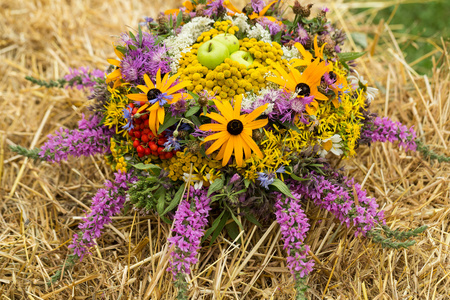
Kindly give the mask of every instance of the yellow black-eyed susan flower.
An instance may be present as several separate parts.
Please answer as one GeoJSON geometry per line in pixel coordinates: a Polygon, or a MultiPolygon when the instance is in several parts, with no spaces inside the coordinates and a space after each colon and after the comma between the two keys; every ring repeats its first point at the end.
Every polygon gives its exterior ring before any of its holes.
{"type": "Polygon", "coordinates": [[[206,154],[212,153],[220,148],[219,152],[216,158],[218,160],[222,160],[222,166],[225,166],[234,152],[237,165],[243,167],[243,156],[245,152],[245,159],[251,158],[251,151],[255,152],[258,157],[262,158],[264,157],[258,146],[252,138],[252,130],[263,127],[268,123],[268,119],[254,120],[267,108],[268,104],[259,107],[250,113],[242,115],[240,113],[241,107],[242,95],[235,96],[234,110],[229,101],[221,102],[217,100],[213,100],[217,108],[221,114],[215,113],[206,114],[206,116],[218,122],[218,124],[205,124],[200,126],[199,129],[205,131],[210,131],[218,132],[205,138],[204,142],[216,140],[207,150],[206,154]]]}
{"type": "Polygon", "coordinates": [[[191,84],[190,81],[183,81],[173,86],[172,85],[180,75],[179,73],[171,77],[167,73],[161,81],[161,70],[159,69],[156,76],[156,84],[152,82],[147,74],[144,74],[144,80],[147,85],[140,85],[136,86],[145,94],[130,94],[126,96],[132,100],[141,102],[141,106],[137,112],[139,113],[147,109],[149,112],[149,129],[156,135],[159,128],[159,125],[163,123],[165,116],[165,111],[163,105],[167,103],[172,104],[183,98],[189,98],[189,94],[177,93],[180,90],[191,84]]]}
{"type": "Polygon", "coordinates": [[[328,68],[325,61],[321,61],[317,58],[301,73],[291,65],[287,64],[291,73],[287,73],[280,65],[274,65],[277,77],[269,77],[266,79],[279,85],[289,92],[294,92],[301,97],[307,97],[314,96],[314,98],[310,104],[306,105],[307,114],[314,115],[318,107],[318,102],[315,100],[328,100],[327,96],[318,91],[318,86],[320,86],[322,76],[330,69],[328,68]]]}

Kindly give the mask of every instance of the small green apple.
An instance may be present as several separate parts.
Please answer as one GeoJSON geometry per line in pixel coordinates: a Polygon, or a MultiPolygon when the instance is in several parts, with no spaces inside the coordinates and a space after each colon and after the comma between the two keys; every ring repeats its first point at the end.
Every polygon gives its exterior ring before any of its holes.
{"type": "Polygon", "coordinates": [[[239,41],[235,35],[227,33],[222,33],[224,34],[220,34],[214,37],[212,40],[218,41],[225,45],[228,49],[230,54],[231,54],[239,50],[240,47],[239,42],[239,41]]]}
{"type": "Polygon", "coordinates": [[[197,52],[197,58],[200,63],[210,69],[213,69],[222,63],[225,59],[229,57],[229,51],[227,47],[223,44],[217,41],[211,40],[206,42],[200,46],[197,52]]]}
{"type": "Polygon", "coordinates": [[[252,65],[254,60],[251,54],[251,53],[244,51],[237,51],[233,53],[232,53],[230,57],[230,59],[246,66],[247,69],[250,65],[252,65]]]}

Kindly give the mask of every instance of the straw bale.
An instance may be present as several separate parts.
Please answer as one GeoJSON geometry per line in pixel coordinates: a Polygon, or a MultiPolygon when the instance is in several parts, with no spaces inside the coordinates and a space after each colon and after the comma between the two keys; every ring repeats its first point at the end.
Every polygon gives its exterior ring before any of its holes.
{"type": "MultiPolygon", "coordinates": [[[[18,144],[28,147],[42,146],[47,136],[60,127],[73,128],[88,102],[81,91],[39,88],[24,79],[27,74],[42,79],[56,79],[66,74],[71,67],[85,66],[104,69],[108,58],[114,56],[111,45],[120,33],[128,29],[134,30],[144,15],[155,17],[158,12],[179,5],[180,1],[99,1],[30,0],[22,1],[0,0],[0,295],[5,299],[174,299],[176,294],[170,274],[164,271],[168,260],[167,238],[170,228],[153,215],[141,216],[132,212],[114,218],[91,255],[78,264],[57,284],[47,287],[46,282],[64,262],[70,251],[67,247],[81,217],[88,208],[92,196],[112,174],[99,156],[70,160],[57,165],[44,162],[35,163],[9,152],[7,145],[18,144]]],[[[426,224],[430,228],[417,239],[417,244],[405,250],[386,250],[362,237],[355,237],[352,229],[346,228],[324,211],[308,204],[307,210],[312,226],[306,241],[316,262],[316,269],[308,279],[310,299],[450,299],[450,214],[450,165],[427,161],[416,153],[406,153],[391,144],[377,144],[359,148],[357,157],[340,162],[376,199],[386,212],[388,225],[394,229],[407,229],[426,224]]],[[[395,38],[388,25],[370,24],[370,12],[351,15],[347,10],[359,4],[338,2],[327,2],[332,11],[330,17],[348,32],[374,33],[376,37],[368,42],[373,54],[359,60],[359,71],[382,92],[374,101],[371,108],[382,116],[388,116],[409,126],[414,125],[420,138],[439,152],[450,155],[450,102],[448,45],[439,39],[435,44],[437,56],[430,78],[415,73],[406,63],[395,38]]],[[[201,259],[188,277],[191,299],[292,299],[294,292],[292,279],[286,267],[285,254],[279,241],[279,226],[269,222],[261,230],[246,222],[241,244],[234,243],[222,234],[211,247],[206,242],[200,252],[201,259]]],[[[351,40],[345,50],[352,51],[360,50],[351,40]]],[[[379,8],[387,2],[374,2],[372,6],[379,8]]]]}

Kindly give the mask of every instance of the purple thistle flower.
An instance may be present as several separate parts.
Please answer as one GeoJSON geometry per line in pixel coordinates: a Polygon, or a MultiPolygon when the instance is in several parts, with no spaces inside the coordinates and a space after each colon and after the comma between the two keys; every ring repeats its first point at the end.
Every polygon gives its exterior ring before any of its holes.
{"type": "Polygon", "coordinates": [[[294,39],[294,41],[298,42],[304,46],[306,45],[310,38],[309,37],[308,33],[303,27],[301,24],[298,24],[297,31],[297,35],[294,39]]]}
{"type": "Polygon", "coordinates": [[[67,159],[70,154],[75,157],[84,156],[88,156],[100,153],[108,153],[110,145],[110,139],[114,134],[114,129],[110,129],[103,126],[99,125],[101,120],[100,116],[94,114],[88,121],[83,115],[81,120],[78,123],[78,130],[71,130],[62,128],[53,135],[48,135],[48,140],[41,149],[40,155],[44,160],[54,162],[59,162],[67,159]]]}
{"type": "Polygon", "coordinates": [[[100,237],[105,226],[112,222],[111,217],[120,212],[126,200],[125,192],[128,190],[128,184],[136,182],[137,178],[133,177],[131,173],[123,173],[119,171],[113,175],[115,177],[113,181],[106,181],[104,185],[106,187],[97,191],[96,195],[93,197],[91,205],[91,211],[78,226],[81,231],[81,234],[74,234],[72,244],[68,247],[73,249],[74,253],[82,260],[85,255],[89,254],[89,248],[95,245],[95,239],[100,237]]]}
{"type": "Polygon", "coordinates": [[[262,11],[265,6],[264,0],[251,0],[251,4],[252,8],[254,11],[254,12],[258,13],[262,11]]]}
{"type": "Polygon", "coordinates": [[[133,50],[129,50],[121,61],[121,72],[124,79],[129,82],[137,84],[144,84],[143,77],[144,74],[148,74],[153,80],[160,68],[162,74],[168,73],[170,70],[170,58],[167,53],[167,49],[162,45],[157,45],[155,37],[148,33],[143,33],[142,40],[142,44],[139,44],[139,40],[136,36],[136,41],[127,34],[123,34],[121,40],[126,46],[134,48],[133,50]]]}
{"type": "Polygon", "coordinates": [[[265,17],[263,18],[259,18],[257,21],[259,24],[263,26],[263,28],[268,29],[270,34],[271,35],[273,36],[280,32],[280,31],[284,29],[281,25],[276,22],[274,22],[265,17]]]}
{"type": "Polygon", "coordinates": [[[189,196],[185,195],[184,198],[178,206],[178,209],[175,214],[173,228],[172,232],[173,236],[168,239],[170,248],[175,246],[172,254],[172,260],[167,271],[171,271],[175,280],[179,273],[186,274],[190,272],[190,266],[199,262],[196,257],[197,253],[200,248],[201,239],[204,233],[204,228],[208,222],[207,218],[211,209],[210,204],[210,198],[207,197],[207,190],[200,189],[198,190],[190,189],[189,196]]]}
{"type": "Polygon", "coordinates": [[[179,116],[183,114],[187,111],[187,104],[186,100],[182,99],[181,99],[176,102],[170,105],[170,108],[169,108],[173,117],[179,116]]]}
{"type": "Polygon", "coordinates": [[[224,0],[216,0],[208,4],[207,5],[208,8],[204,11],[205,16],[209,16],[210,17],[213,15],[220,15],[221,13],[226,11],[226,9],[223,5],[224,0]]]}
{"type": "Polygon", "coordinates": [[[310,249],[308,245],[304,245],[303,242],[310,227],[308,220],[300,204],[300,195],[296,198],[290,198],[286,197],[280,193],[276,193],[275,213],[276,219],[280,226],[281,238],[284,242],[283,248],[288,252],[287,265],[293,276],[297,279],[305,277],[311,272],[314,265],[313,261],[307,259],[306,255],[310,249]]]}
{"type": "Polygon", "coordinates": [[[392,143],[392,142],[399,141],[399,145],[407,150],[416,151],[417,147],[415,140],[417,136],[413,129],[413,125],[409,130],[405,125],[403,125],[399,122],[395,122],[386,117],[385,118],[377,117],[372,124],[368,124],[366,128],[361,132],[361,139],[366,140],[373,142],[384,142],[388,141],[392,143]]]}

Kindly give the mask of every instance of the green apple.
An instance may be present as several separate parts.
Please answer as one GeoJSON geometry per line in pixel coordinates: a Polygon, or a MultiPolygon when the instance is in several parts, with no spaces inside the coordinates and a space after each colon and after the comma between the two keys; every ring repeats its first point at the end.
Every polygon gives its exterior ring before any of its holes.
{"type": "Polygon", "coordinates": [[[229,57],[229,51],[227,47],[223,44],[217,41],[211,40],[206,42],[199,47],[197,51],[197,58],[200,63],[210,69],[213,69],[222,63],[225,59],[229,57]]]}
{"type": "Polygon", "coordinates": [[[239,42],[235,35],[227,33],[222,33],[224,34],[220,34],[214,37],[212,40],[218,41],[225,45],[228,49],[230,54],[231,54],[239,50],[240,47],[239,42]]]}
{"type": "Polygon", "coordinates": [[[250,65],[252,65],[254,59],[253,58],[251,54],[251,53],[244,51],[237,51],[233,53],[232,53],[230,57],[230,59],[246,66],[247,69],[250,65]]]}

